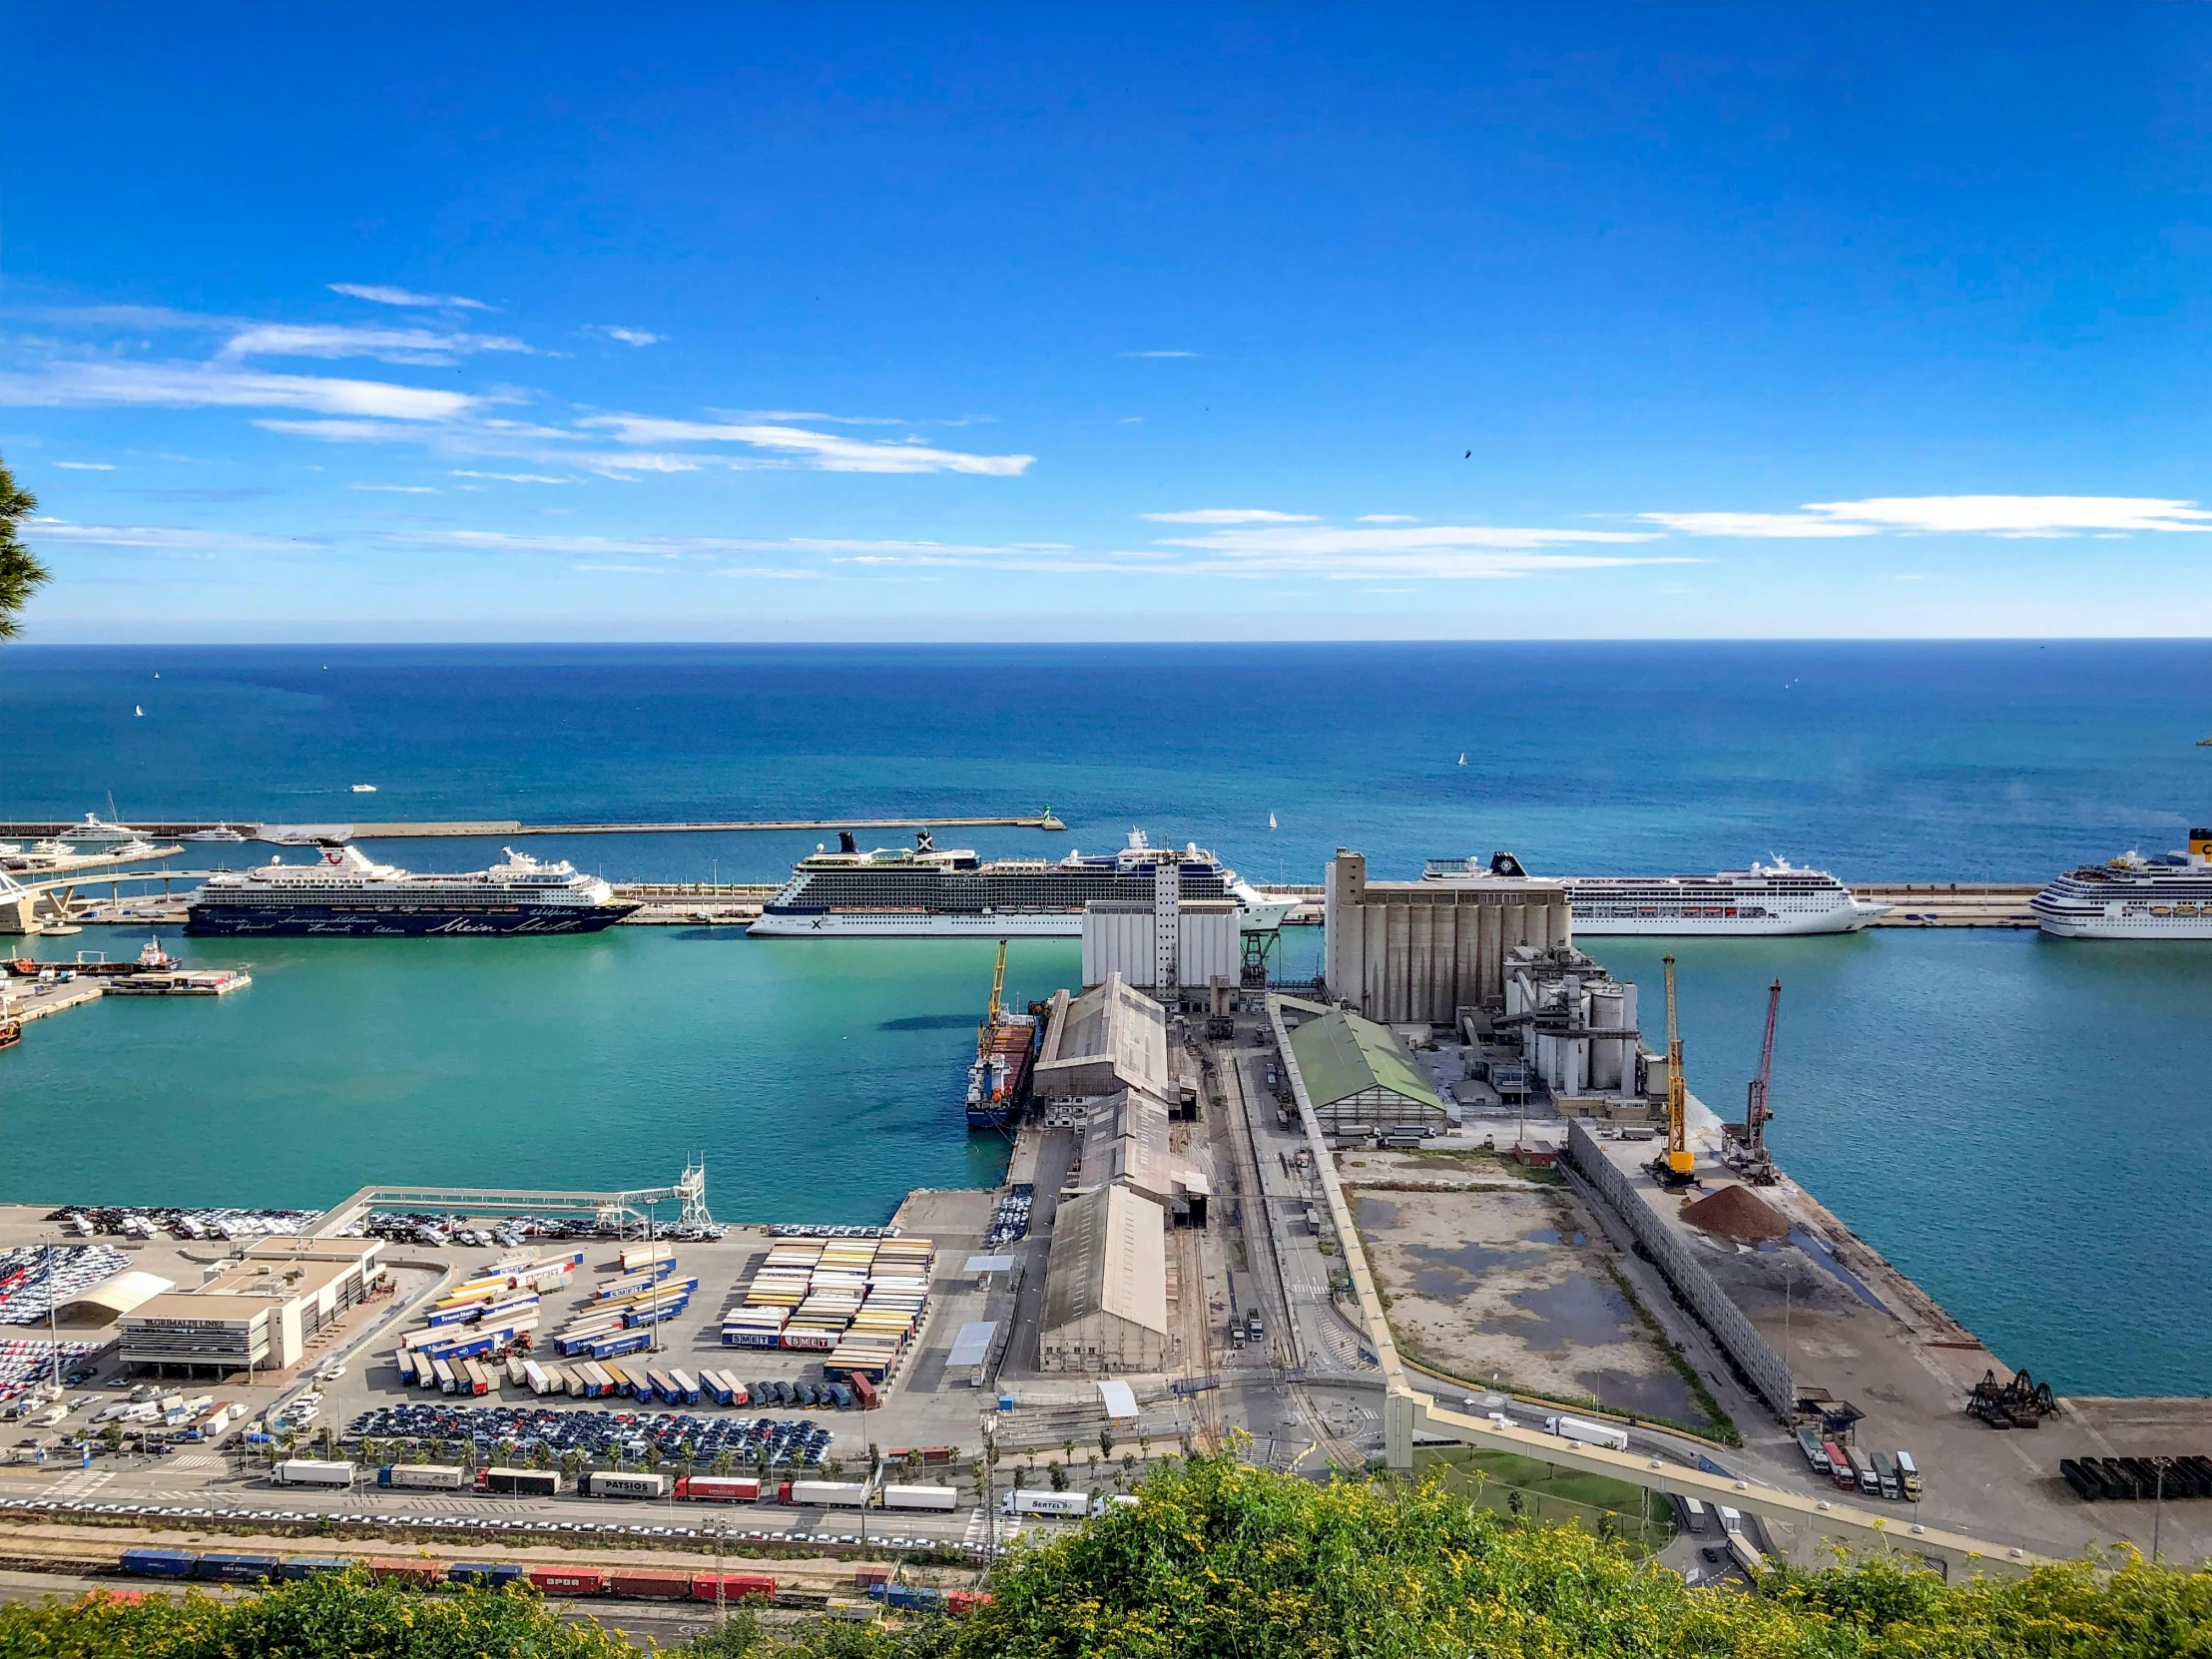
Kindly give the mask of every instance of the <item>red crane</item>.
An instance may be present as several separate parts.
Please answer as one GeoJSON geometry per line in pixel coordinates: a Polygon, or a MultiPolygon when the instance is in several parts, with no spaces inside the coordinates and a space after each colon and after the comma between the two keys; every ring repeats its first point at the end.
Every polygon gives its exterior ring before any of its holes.
{"type": "Polygon", "coordinates": [[[1771,987],[1761,1056],[1757,1073],[1749,1083],[1745,1136],[1749,1153],[1754,1160],[1763,1163],[1768,1159],[1763,1138],[1764,1125],[1773,1117],[1768,1102],[1781,984],[1777,976],[1771,987]]]}

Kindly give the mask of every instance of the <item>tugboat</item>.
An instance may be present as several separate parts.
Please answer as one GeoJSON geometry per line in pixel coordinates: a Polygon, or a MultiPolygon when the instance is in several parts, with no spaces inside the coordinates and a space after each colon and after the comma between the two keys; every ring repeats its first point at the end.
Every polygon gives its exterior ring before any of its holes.
{"type": "Polygon", "coordinates": [[[969,1067],[965,1109],[969,1129],[1003,1130],[1018,1111],[1021,1095],[1027,1083],[1037,1029],[1035,1016],[1008,1014],[1002,1006],[1007,940],[999,941],[987,1014],[978,1028],[976,1058],[969,1067]]]}

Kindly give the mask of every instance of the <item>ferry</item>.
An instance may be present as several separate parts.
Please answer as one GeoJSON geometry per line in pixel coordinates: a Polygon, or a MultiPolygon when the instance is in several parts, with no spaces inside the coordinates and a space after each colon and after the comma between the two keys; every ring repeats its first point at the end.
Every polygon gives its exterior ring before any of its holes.
{"type": "Polygon", "coordinates": [[[187,901],[187,932],[203,934],[354,936],[476,936],[595,933],[633,913],[640,905],[615,900],[609,882],[577,872],[568,861],[546,863],[506,848],[504,861],[475,872],[419,873],[372,861],[352,845],[328,844],[313,862],[285,863],[279,853],[265,864],[213,874],[187,901]]]}
{"type": "Polygon", "coordinates": [[[1194,841],[1180,851],[1152,847],[1143,830],[1131,830],[1126,845],[1114,853],[1087,855],[1075,850],[1059,860],[1012,858],[984,861],[971,849],[935,849],[930,831],[922,830],[914,847],[859,850],[850,832],[840,832],[838,851],[818,850],[795,865],[791,879],[770,899],[748,931],[756,936],[1081,937],[1083,906],[1094,898],[1150,902],[1156,869],[1165,860],[1176,861],[1184,899],[1234,899],[1240,907],[1240,929],[1247,933],[1275,931],[1296,901],[1268,899],[1194,841]]]}
{"type": "Polygon", "coordinates": [[[2082,939],[2212,939],[2212,828],[2191,828],[2186,850],[2146,856],[2131,850],[2100,865],[2082,865],[2047,884],[2029,903],[2042,932],[2058,937],[2082,939]]]}
{"type": "MultiPolygon", "coordinates": [[[[1796,866],[1778,856],[1770,863],[1752,863],[1747,869],[1665,876],[1564,876],[1573,930],[1577,936],[1767,936],[1845,933],[1863,930],[1895,907],[1859,898],[1830,872],[1796,866]]],[[[1428,860],[1423,868],[1426,879],[1455,880],[1526,876],[1518,859],[1510,852],[1495,852],[1486,867],[1473,858],[1428,860]]]]}

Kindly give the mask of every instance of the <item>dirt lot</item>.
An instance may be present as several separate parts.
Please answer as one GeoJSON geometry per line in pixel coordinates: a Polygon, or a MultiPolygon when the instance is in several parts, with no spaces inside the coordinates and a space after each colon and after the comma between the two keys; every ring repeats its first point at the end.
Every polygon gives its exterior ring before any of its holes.
{"type": "Polygon", "coordinates": [[[1457,1183],[1448,1169],[1394,1167],[1381,1159],[1348,1159],[1345,1173],[1357,1220],[1398,1341],[1410,1361],[1427,1362],[1451,1374],[1551,1395],[1593,1400],[1610,1410],[1698,1425],[1708,1415],[1610,1267],[1613,1251],[1568,1189],[1469,1172],[1457,1183]],[[1363,1176],[1390,1185],[1360,1186],[1363,1176]]]}

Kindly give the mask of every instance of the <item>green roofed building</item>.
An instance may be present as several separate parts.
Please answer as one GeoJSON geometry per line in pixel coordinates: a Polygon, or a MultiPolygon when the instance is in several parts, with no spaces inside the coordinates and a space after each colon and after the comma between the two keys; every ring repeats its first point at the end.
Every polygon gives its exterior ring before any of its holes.
{"type": "Polygon", "coordinates": [[[1306,1020],[1290,1033],[1291,1049],[1308,1098],[1324,1135],[1338,1136],[1413,1124],[1441,1130],[1449,1120],[1438,1092],[1399,1037],[1384,1026],[1340,1008],[1306,1020]]]}

